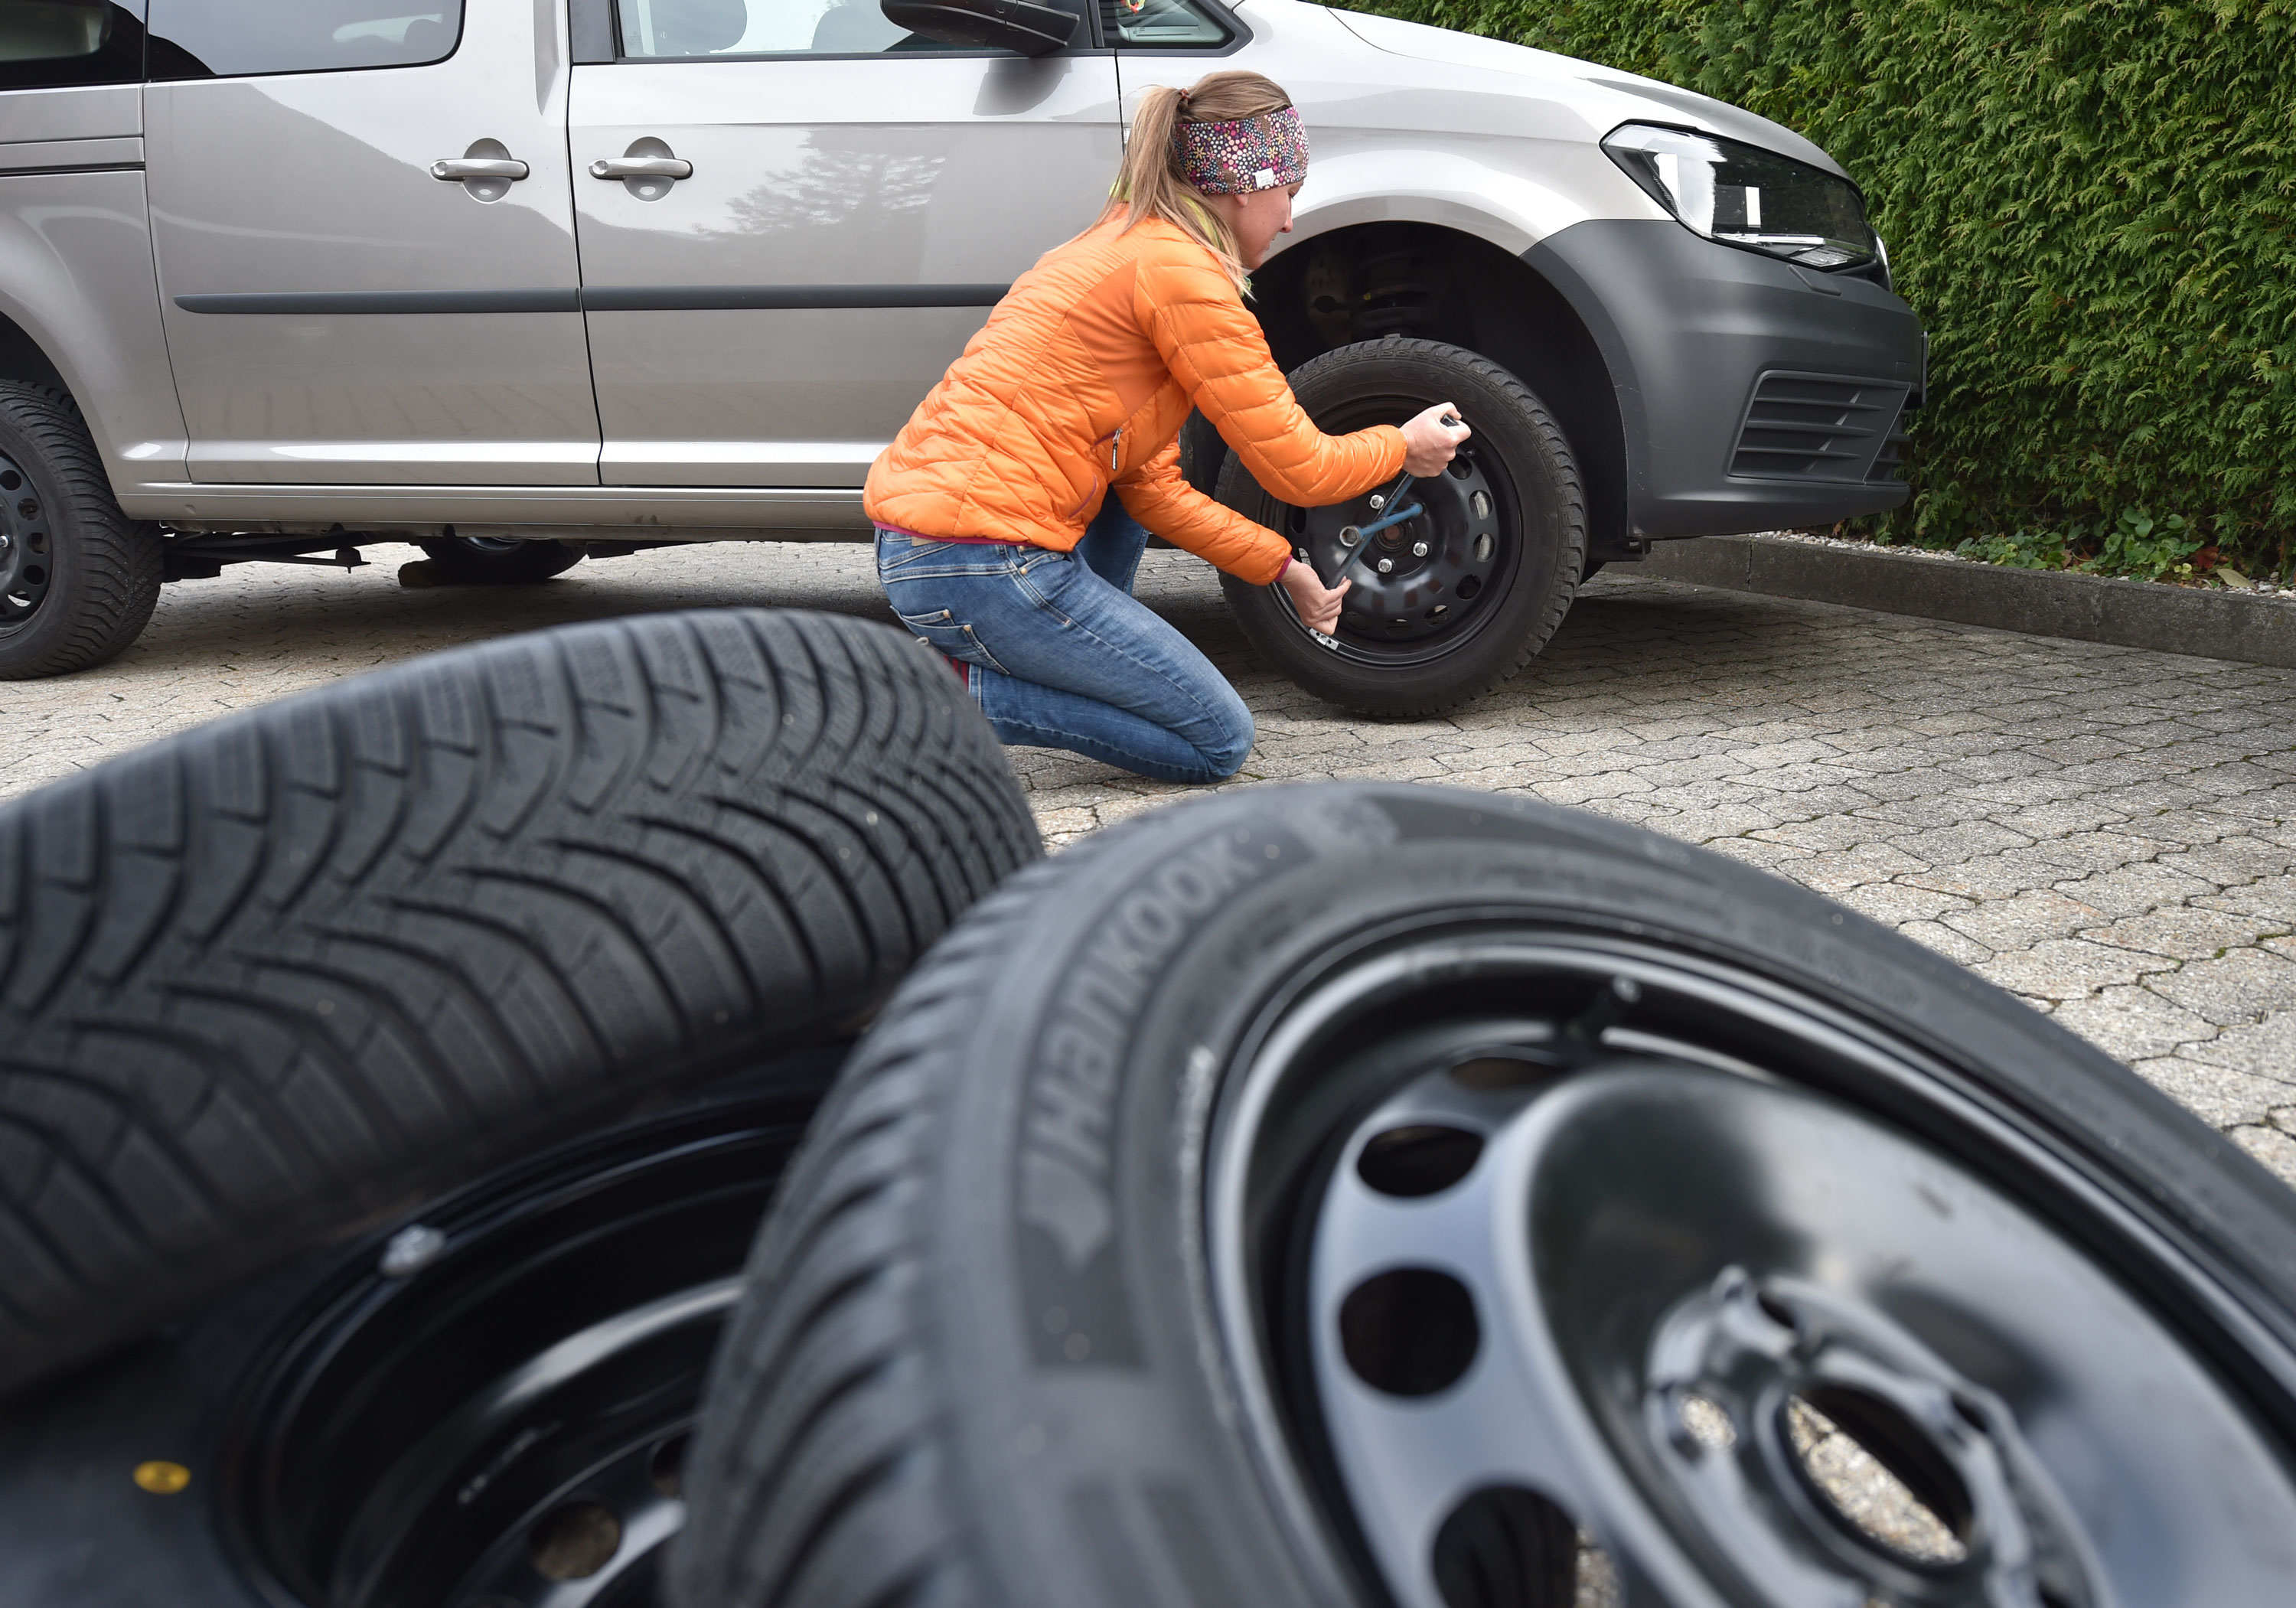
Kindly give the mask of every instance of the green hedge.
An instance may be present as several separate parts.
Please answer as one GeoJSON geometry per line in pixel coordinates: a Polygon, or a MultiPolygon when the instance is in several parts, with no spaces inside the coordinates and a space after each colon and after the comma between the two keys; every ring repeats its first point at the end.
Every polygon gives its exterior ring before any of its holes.
{"type": "Polygon", "coordinates": [[[1890,248],[1899,290],[1923,316],[1932,340],[1931,398],[1913,433],[1913,505],[1881,522],[1882,537],[1968,548],[2001,560],[2181,576],[2224,561],[2251,574],[2290,574],[2296,513],[2296,4],[2256,0],[1995,4],[1907,0],[1874,10],[1844,0],[1368,0],[1366,9],[1542,47],[1689,86],[1767,115],[1824,145],[1859,183],[1890,248]]]}

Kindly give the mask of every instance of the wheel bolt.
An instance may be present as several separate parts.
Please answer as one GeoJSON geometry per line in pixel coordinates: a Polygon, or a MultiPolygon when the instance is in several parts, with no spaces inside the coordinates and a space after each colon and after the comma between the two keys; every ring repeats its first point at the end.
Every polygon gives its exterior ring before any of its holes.
{"type": "Polygon", "coordinates": [[[1374,512],[1378,512],[1383,509],[1385,505],[1385,498],[1383,494],[1374,493],[1368,499],[1370,508],[1374,512]]]}
{"type": "Polygon", "coordinates": [[[4,532],[0,532],[0,554],[4,554],[10,550],[12,544],[11,538],[4,532]]]}
{"type": "Polygon", "coordinates": [[[1418,541],[1414,544],[1412,549],[1413,556],[1423,558],[1429,554],[1430,549],[1429,544],[1424,541],[1418,541]]]}
{"type": "Polygon", "coordinates": [[[1383,574],[1391,573],[1393,567],[1393,562],[1390,558],[1382,557],[1377,561],[1377,570],[1379,573],[1383,574]]]}

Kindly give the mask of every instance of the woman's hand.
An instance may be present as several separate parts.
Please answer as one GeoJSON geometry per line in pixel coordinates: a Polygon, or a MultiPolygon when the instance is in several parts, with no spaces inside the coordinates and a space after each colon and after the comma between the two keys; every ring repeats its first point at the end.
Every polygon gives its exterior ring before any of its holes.
{"type": "Polygon", "coordinates": [[[1403,469],[1415,478],[1430,477],[1441,472],[1452,460],[1459,445],[1470,439],[1472,431],[1457,420],[1456,405],[1446,403],[1431,407],[1401,426],[1407,449],[1403,469]],[[1442,423],[1447,416],[1452,423],[1442,423]]]}
{"type": "Polygon", "coordinates": [[[1326,635],[1332,634],[1338,620],[1342,599],[1352,583],[1344,579],[1336,589],[1325,589],[1315,570],[1309,565],[1295,559],[1290,562],[1280,580],[1302,622],[1312,629],[1326,635]]]}

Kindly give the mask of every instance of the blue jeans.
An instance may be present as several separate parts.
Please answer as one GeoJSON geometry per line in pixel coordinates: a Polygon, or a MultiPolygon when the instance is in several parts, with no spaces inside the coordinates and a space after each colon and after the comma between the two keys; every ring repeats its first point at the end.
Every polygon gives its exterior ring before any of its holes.
{"type": "Polygon", "coordinates": [[[1111,497],[1071,554],[1022,544],[937,543],[880,529],[876,547],[878,570],[894,611],[904,625],[934,648],[966,666],[969,687],[1002,742],[1069,750],[1146,776],[1175,782],[1212,782],[1234,775],[1250,751],[1254,728],[1247,708],[1214,667],[1179,632],[1129,595],[1148,533],[1111,497]]]}

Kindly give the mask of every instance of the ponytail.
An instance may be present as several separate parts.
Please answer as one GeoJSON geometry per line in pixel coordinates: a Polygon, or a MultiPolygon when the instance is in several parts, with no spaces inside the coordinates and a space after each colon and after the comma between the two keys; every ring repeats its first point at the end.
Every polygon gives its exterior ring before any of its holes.
{"type": "Polygon", "coordinates": [[[1145,91],[1132,122],[1121,168],[1101,221],[1123,214],[1128,228],[1149,217],[1158,217],[1183,230],[1214,253],[1241,293],[1249,286],[1236,244],[1224,220],[1183,174],[1177,131],[1180,122],[1226,122],[1260,116],[1290,107],[1290,96],[1271,80],[1256,72],[1232,70],[1211,73],[1185,91],[1159,85],[1145,91]]]}

